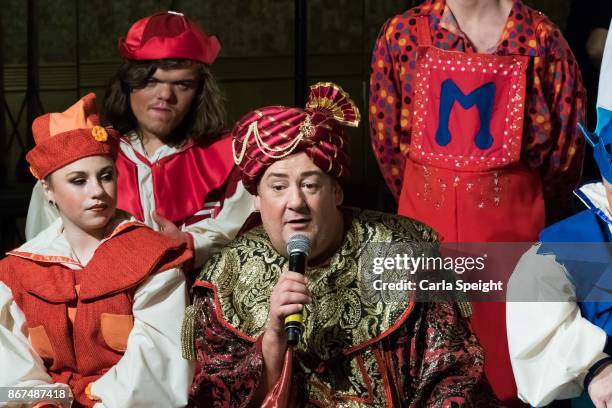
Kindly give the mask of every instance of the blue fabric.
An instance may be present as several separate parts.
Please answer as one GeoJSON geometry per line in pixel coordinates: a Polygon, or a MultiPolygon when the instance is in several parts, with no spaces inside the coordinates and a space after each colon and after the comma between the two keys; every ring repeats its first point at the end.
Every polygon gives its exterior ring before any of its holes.
{"type": "Polygon", "coordinates": [[[496,88],[495,84],[491,82],[484,84],[467,95],[462,92],[453,80],[447,79],[441,84],[441,90],[439,116],[439,122],[435,137],[437,143],[441,146],[445,146],[449,144],[451,140],[451,136],[449,128],[449,123],[451,111],[456,100],[465,110],[476,105],[479,113],[480,125],[474,141],[476,146],[482,150],[488,149],[493,143],[493,138],[490,131],[490,127],[496,88]]]}
{"type": "Polygon", "coordinates": [[[612,111],[599,107],[597,109],[597,124],[595,133],[591,133],[585,129],[582,125],[578,125],[580,129],[589,143],[593,146],[594,152],[594,157],[603,178],[604,178],[610,183],[612,183],[612,111]]]}
{"type": "MultiPolygon", "coordinates": [[[[557,262],[563,265],[569,273],[569,278],[576,287],[576,294],[578,299],[590,299],[595,301],[578,302],[582,316],[605,331],[610,337],[612,333],[612,293],[607,291],[612,289],[610,280],[612,260],[612,254],[609,249],[609,245],[600,244],[612,242],[612,237],[606,221],[599,216],[592,208],[579,213],[547,228],[540,235],[541,244],[538,254],[554,254],[557,262]],[[594,243],[593,246],[578,245],[573,248],[567,243],[594,243]]],[[[572,408],[588,408],[594,406],[585,390],[580,397],[572,399],[571,404],[572,408]]]]}
{"type": "MultiPolygon", "coordinates": [[[[609,225],[612,225],[612,220],[602,208],[597,207],[585,193],[581,188],[574,193],[587,205],[587,207],[591,210],[606,223],[609,225]]],[[[599,184],[598,182],[594,184],[599,184]]]]}
{"type": "Polygon", "coordinates": [[[597,124],[596,128],[595,133],[601,137],[606,138],[608,143],[612,142],[612,112],[602,107],[597,107],[597,124]]]}
{"type": "Polygon", "coordinates": [[[612,242],[612,237],[607,224],[593,210],[585,210],[544,230],[540,236],[542,244],[537,252],[541,254],[555,254],[557,262],[563,265],[569,273],[569,278],[576,288],[576,294],[579,306],[584,317],[604,330],[608,335],[612,335],[612,253],[610,245],[604,244],[612,242]],[[566,243],[593,243],[593,245],[570,245],[566,243]]]}

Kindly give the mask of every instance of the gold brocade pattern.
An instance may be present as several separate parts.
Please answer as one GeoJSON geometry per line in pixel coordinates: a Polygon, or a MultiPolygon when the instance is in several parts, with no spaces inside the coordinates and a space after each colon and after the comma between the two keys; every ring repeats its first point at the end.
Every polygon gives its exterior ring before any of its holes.
{"type": "Polygon", "coordinates": [[[360,114],[358,108],[345,91],[337,85],[331,82],[320,82],[310,87],[310,95],[306,107],[306,111],[313,113],[320,111],[328,112],[335,120],[343,125],[357,127],[360,121],[360,114]]]}
{"type": "MultiPolygon", "coordinates": [[[[344,209],[345,214],[353,219],[340,248],[331,258],[327,265],[308,269],[309,286],[314,302],[304,308],[304,332],[295,351],[292,383],[298,396],[308,396],[297,405],[307,407],[388,407],[386,391],[390,385],[383,373],[390,372],[383,350],[383,340],[366,347],[358,348],[390,329],[410,311],[407,295],[391,301],[381,292],[370,290],[372,277],[362,271],[360,261],[367,264],[373,255],[380,256],[379,250],[371,248],[370,243],[382,243],[380,251],[401,243],[404,250],[422,252],[432,247],[426,243],[437,242],[437,235],[427,226],[408,218],[357,209],[344,209]]],[[[268,317],[268,301],[271,291],[288,260],[274,250],[263,228],[259,227],[245,233],[208,262],[199,278],[213,284],[217,289],[221,318],[238,330],[254,338],[262,333],[268,317]]]]}
{"type": "Polygon", "coordinates": [[[297,359],[301,371],[308,377],[308,381],[303,382],[303,394],[309,396],[309,401],[304,407],[341,407],[348,408],[381,407],[388,406],[384,390],[382,373],[385,368],[380,366],[380,359],[376,359],[376,353],[380,354],[378,349],[366,348],[348,358],[339,359],[326,365],[323,373],[315,373],[303,363],[303,359],[297,359]]]}
{"type": "Polygon", "coordinates": [[[314,110],[315,108],[319,108],[327,110],[331,113],[334,118],[342,118],[342,111],[341,107],[336,105],[332,99],[325,97],[317,97],[311,99],[306,106],[307,110],[308,109],[314,110]]]}
{"type": "MultiPolygon", "coordinates": [[[[328,361],[340,356],[346,351],[374,338],[391,328],[402,317],[408,306],[408,298],[392,302],[383,301],[382,295],[370,294],[364,295],[367,281],[360,269],[359,260],[363,259],[364,243],[395,243],[402,242],[418,249],[420,243],[437,241],[437,237],[431,229],[411,219],[369,211],[351,209],[346,211],[352,218],[352,224],[341,247],[332,257],[327,265],[308,269],[309,288],[313,296],[313,303],[304,308],[304,333],[297,348],[297,354],[304,353],[324,361],[328,361]]],[[[224,320],[240,331],[252,337],[257,337],[262,333],[268,316],[268,301],[271,291],[288,260],[274,250],[262,226],[246,233],[208,262],[199,278],[215,285],[224,320]]]]}

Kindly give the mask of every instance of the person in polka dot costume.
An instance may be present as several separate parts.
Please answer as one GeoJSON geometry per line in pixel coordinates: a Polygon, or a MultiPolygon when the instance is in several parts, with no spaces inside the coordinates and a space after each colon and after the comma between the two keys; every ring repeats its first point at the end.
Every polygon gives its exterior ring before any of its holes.
{"type": "MultiPolygon", "coordinates": [[[[558,28],[542,14],[529,8],[519,0],[427,0],[421,5],[389,19],[382,27],[373,52],[369,110],[373,150],[389,188],[398,202],[398,212],[433,226],[447,242],[499,242],[535,240],[545,225],[568,215],[571,193],[580,179],[584,145],[576,126],[584,117],[585,94],[577,64],[558,28]]],[[[472,324],[484,347],[486,356],[485,371],[498,397],[510,405],[518,403],[505,337],[505,305],[496,303],[474,304],[472,324]]]]}

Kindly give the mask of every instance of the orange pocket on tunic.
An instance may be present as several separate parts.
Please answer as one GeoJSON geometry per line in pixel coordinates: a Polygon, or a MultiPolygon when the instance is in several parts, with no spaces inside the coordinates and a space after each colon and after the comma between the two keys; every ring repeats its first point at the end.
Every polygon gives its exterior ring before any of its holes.
{"type": "Polygon", "coordinates": [[[34,349],[42,359],[55,360],[55,354],[51,345],[49,338],[43,325],[40,325],[32,328],[28,328],[30,340],[34,349]]]}
{"type": "Polygon", "coordinates": [[[104,340],[109,347],[116,351],[124,352],[126,350],[127,346],[128,337],[133,327],[133,316],[129,315],[106,313],[101,313],[101,330],[104,340]]]}

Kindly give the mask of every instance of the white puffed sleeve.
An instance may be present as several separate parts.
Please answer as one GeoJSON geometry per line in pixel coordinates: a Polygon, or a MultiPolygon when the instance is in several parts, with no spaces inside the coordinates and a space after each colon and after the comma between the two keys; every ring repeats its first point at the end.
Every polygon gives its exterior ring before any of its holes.
{"type": "Polygon", "coordinates": [[[33,189],[27,215],[25,230],[26,240],[29,241],[52,224],[59,216],[59,213],[53,205],[49,204],[44,195],[43,188],[41,182],[37,181],[33,189]]]}
{"type": "Polygon", "coordinates": [[[191,234],[194,242],[195,264],[196,267],[203,265],[208,258],[216,253],[228,243],[233,240],[254,208],[252,195],[247,192],[243,186],[242,182],[238,182],[234,194],[224,199],[222,209],[216,217],[210,217],[183,227],[183,231],[187,232],[191,234]]]}
{"type": "Polygon", "coordinates": [[[14,300],[10,288],[0,281],[0,361],[2,365],[0,372],[0,387],[32,387],[41,386],[65,389],[71,400],[72,395],[68,385],[59,383],[53,385],[51,378],[48,374],[42,360],[33,349],[27,337],[27,328],[25,316],[14,300]]]}
{"type": "Polygon", "coordinates": [[[575,299],[574,287],[568,279],[565,268],[556,262],[554,255],[542,255],[537,253],[539,245],[534,245],[520,260],[508,284],[507,329],[510,356],[519,396],[524,401],[536,407],[543,406],[556,399],[574,398],[583,392],[582,384],[587,371],[595,362],[607,356],[603,351],[607,340],[607,335],[602,329],[583,318],[575,299]]]}
{"type": "Polygon", "coordinates": [[[92,384],[91,394],[102,402],[95,407],[179,407],[187,405],[188,391],[192,380],[194,368],[192,364],[183,358],[181,352],[181,324],[188,299],[184,274],[178,269],[174,268],[151,276],[139,286],[135,294],[133,307],[134,325],[128,338],[127,349],[121,360],[99,379],[92,384]]]}

